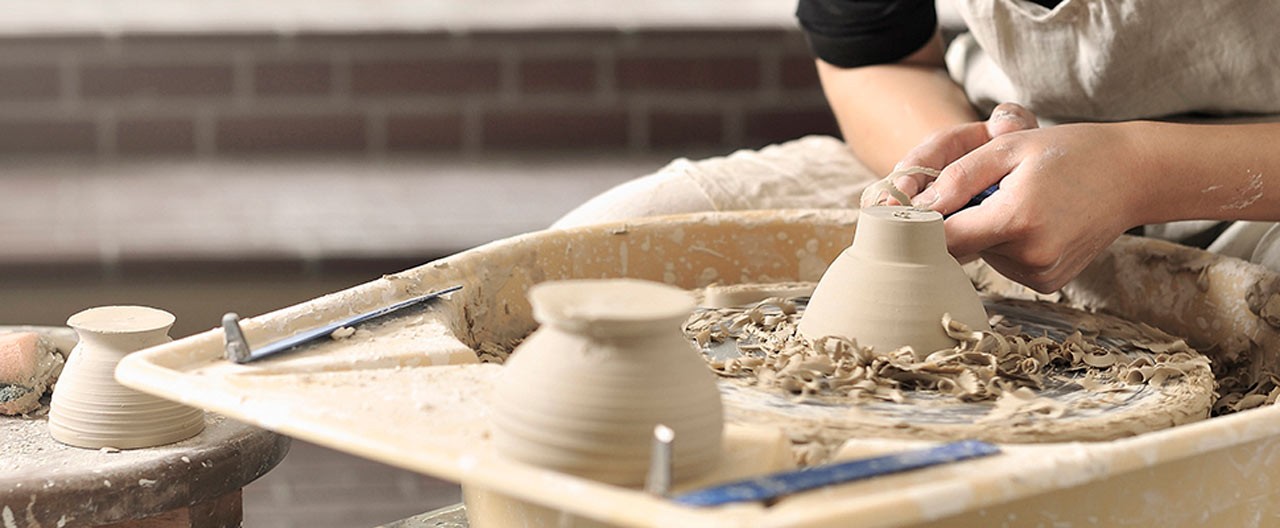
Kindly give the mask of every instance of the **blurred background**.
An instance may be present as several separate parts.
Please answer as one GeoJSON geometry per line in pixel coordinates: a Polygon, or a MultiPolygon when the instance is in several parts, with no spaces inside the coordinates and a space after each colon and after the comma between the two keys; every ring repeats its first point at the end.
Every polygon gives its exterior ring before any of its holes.
{"type": "MultiPolygon", "coordinates": [[[[655,171],[676,157],[706,158],[813,134],[838,135],[788,0],[606,2],[530,0],[462,1],[44,1],[6,1],[0,38],[0,324],[60,325],[81,308],[110,304],[146,304],[176,313],[175,339],[216,326],[222,313],[262,314],[497,239],[543,228],[570,208],[615,184],[655,171]]],[[[245,490],[246,527],[374,526],[459,501],[457,487],[297,441],[284,464],[245,490]]]]}

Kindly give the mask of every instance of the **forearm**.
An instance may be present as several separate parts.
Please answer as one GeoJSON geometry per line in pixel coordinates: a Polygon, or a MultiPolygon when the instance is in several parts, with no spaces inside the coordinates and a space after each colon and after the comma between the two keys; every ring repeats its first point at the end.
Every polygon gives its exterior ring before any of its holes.
{"type": "Polygon", "coordinates": [[[1280,123],[1236,125],[1195,125],[1149,122],[1136,122],[1117,125],[1127,128],[1139,156],[1135,157],[1139,188],[1134,194],[1135,223],[1141,224],[1190,219],[1230,220],[1261,220],[1280,221],[1280,142],[1280,123]]]}
{"type": "Polygon", "coordinates": [[[877,174],[887,174],[906,153],[936,131],[978,119],[962,90],[948,77],[942,64],[942,49],[940,39],[936,37],[918,52],[898,63],[844,69],[818,60],[818,70],[827,98],[846,141],[855,154],[877,174]]]}

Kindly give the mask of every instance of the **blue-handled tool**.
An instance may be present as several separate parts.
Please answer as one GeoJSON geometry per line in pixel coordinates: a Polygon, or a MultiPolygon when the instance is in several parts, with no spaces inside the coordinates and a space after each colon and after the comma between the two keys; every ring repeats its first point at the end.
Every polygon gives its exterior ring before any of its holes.
{"type": "Polygon", "coordinates": [[[948,217],[960,211],[980,204],[1000,189],[998,183],[980,192],[969,200],[965,205],[953,212],[944,215],[944,218],[948,217]]]}
{"type": "Polygon", "coordinates": [[[334,331],[344,327],[352,327],[361,323],[434,299],[461,289],[462,285],[457,285],[403,301],[381,308],[296,334],[265,345],[252,351],[239,325],[239,317],[233,313],[224,314],[223,325],[225,337],[225,350],[227,359],[241,364],[247,363],[293,349],[322,337],[330,336],[334,331]]]}
{"type": "Polygon", "coordinates": [[[981,441],[965,440],[925,449],[915,450],[896,454],[849,461],[751,478],[687,493],[674,497],[673,501],[690,506],[714,506],[738,502],[753,502],[766,501],[815,488],[860,480],[948,463],[997,454],[1000,450],[995,445],[981,441]]]}

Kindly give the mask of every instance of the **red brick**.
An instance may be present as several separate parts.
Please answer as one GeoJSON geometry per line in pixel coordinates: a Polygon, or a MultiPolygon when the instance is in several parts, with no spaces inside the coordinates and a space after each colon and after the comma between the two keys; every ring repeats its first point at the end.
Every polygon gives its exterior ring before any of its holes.
{"type": "Polygon", "coordinates": [[[592,58],[527,58],[519,64],[520,91],[528,93],[589,92],[595,90],[597,84],[596,63],[592,58]]]}
{"type": "Polygon", "coordinates": [[[483,147],[500,149],[509,148],[521,149],[526,148],[568,149],[581,148],[624,148],[628,142],[628,124],[626,112],[618,110],[587,111],[579,110],[542,111],[528,110],[497,112],[485,116],[483,122],[483,147]]]}
{"type": "Polygon", "coordinates": [[[670,28],[656,28],[650,27],[633,32],[634,45],[641,49],[657,46],[662,47],[677,47],[687,49],[704,49],[708,47],[724,47],[734,49],[752,49],[775,48],[784,40],[789,33],[798,31],[779,28],[719,27],[703,29],[674,27],[670,28]]]}
{"type": "Polygon", "coordinates": [[[81,92],[84,96],[99,98],[148,96],[202,96],[231,94],[232,88],[232,67],[228,64],[91,64],[84,66],[81,75],[81,92]]]}
{"type": "Polygon", "coordinates": [[[745,135],[749,146],[756,147],[793,139],[813,134],[822,134],[840,137],[839,130],[833,115],[829,109],[825,107],[789,109],[770,109],[749,111],[745,119],[745,135]]]}
{"type": "Polygon", "coordinates": [[[195,152],[194,123],[190,118],[174,117],[176,118],[123,118],[117,121],[116,135],[117,152],[124,154],[191,154],[195,152]]]}
{"type": "Polygon", "coordinates": [[[793,54],[806,55],[811,54],[808,40],[802,31],[796,28],[783,36],[779,45],[779,50],[787,54],[793,54]]]}
{"type": "Polygon", "coordinates": [[[13,284],[20,287],[29,286],[37,281],[63,281],[72,276],[80,280],[104,280],[107,274],[101,260],[100,250],[94,247],[77,247],[69,250],[60,250],[56,253],[49,251],[30,261],[25,259],[15,260],[12,253],[7,251],[0,262],[0,285],[13,284]]]}
{"type": "Polygon", "coordinates": [[[122,51],[127,55],[133,53],[175,53],[173,52],[189,53],[193,51],[230,51],[246,49],[269,49],[278,47],[283,39],[276,33],[185,33],[156,33],[123,35],[120,39],[122,51]]]}
{"type": "Polygon", "coordinates": [[[29,119],[0,119],[0,152],[15,154],[40,153],[45,154],[90,154],[96,152],[96,129],[94,123],[85,120],[29,119]]]}
{"type": "Polygon", "coordinates": [[[496,58],[490,57],[357,62],[352,65],[351,84],[354,93],[364,95],[449,94],[462,94],[497,91],[500,81],[499,64],[496,58]]]}
{"type": "Polygon", "coordinates": [[[304,262],[298,259],[257,255],[250,257],[237,256],[218,259],[194,258],[176,254],[168,255],[128,255],[114,263],[116,275],[125,279],[146,280],[168,279],[181,280],[220,280],[225,281],[231,278],[248,278],[252,280],[260,280],[268,277],[295,278],[306,272],[304,262]]]}
{"type": "Polygon", "coordinates": [[[541,46],[554,46],[561,47],[572,46],[580,48],[585,52],[604,46],[615,45],[625,36],[621,31],[613,29],[567,28],[547,28],[541,29],[521,30],[517,29],[481,30],[470,33],[467,37],[471,44],[483,47],[487,46],[502,47],[518,46],[522,49],[541,46]]]}
{"type": "Polygon", "coordinates": [[[105,49],[109,37],[100,36],[76,35],[43,34],[36,36],[18,36],[11,34],[4,36],[2,48],[7,54],[34,56],[66,52],[73,52],[78,54],[99,52],[105,49]]]}
{"type": "Polygon", "coordinates": [[[298,50],[319,49],[332,49],[336,48],[345,50],[358,49],[364,50],[390,47],[400,49],[416,49],[420,51],[431,48],[437,48],[451,45],[455,40],[454,35],[448,32],[425,31],[427,32],[367,32],[337,33],[317,32],[299,33],[293,37],[294,48],[298,50]]]}
{"type": "Polygon", "coordinates": [[[261,95],[320,95],[329,93],[332,86],[332,66],[325,62],[264,62],[255,65],[254,76],[255,92],[261,95]]]}
{"type": "Polygon", "coordinates": [[[361,151],[367,147],[364,117],[348,115],[257,115],[240,117],[225,117],[218,120],[215,135],[218,152],[235,153],[310,152],[361,151]]]}
{"type": "Polygon", "coordinates": [[[388,150],[395,151],[433,150],[461,148],[463,140],[462,134],[463,118],[458,114],[446,114],[442,115],[427,115],[393,116],[387,119],[386,141],[388,150]]]}
{"type": "MultiPolygon", "coordinates": [[[[390,270],[407,270],[418,266],[425,262],[448,256],[451,252],[442,251],[436,254],[426,254],[416,253],[410,256],[379,255],[375,256],[345,256],[339,255],[327,256],[323,255],[307,262],[308,268],[317,269],[320,276],[362,276],[367,277],[371,280],[386,274],[390,270]]],[[[300,273],[306,270],[299,270],[300,273]]]]}
{"type": "Polygon", "coordinates": [[[790,55],[782,58],[780,66],[780,84],[785,89],[794,89],[821,88],[814,59],[808,56],[790,55]]]}
{"type": "Polygon", "coordinates": [[[756,88],[760,81],[760,67],[757,59],[742,57],[704,57],[692,58],[670,57],[628,57],[618,59],[616,66],[617,86],[623,90],[655,90],[659,91],[680,90],[718,91],[735,90],[748,90],[756,88]]]}
{"type": "Polygon", "coordinates": [[[58,70],[55,65],[8,65],[0,67],[0,99],[52,99],[59,97],[60,85],[58,70]]]}
{"type": "Polygon", "coordinates": [[[723,143],[724,118],[720,113],[694,112],[656,111],[649,116],[649,140],[651,146],[663,148],[696,145],[717,145],[723,143]]]}

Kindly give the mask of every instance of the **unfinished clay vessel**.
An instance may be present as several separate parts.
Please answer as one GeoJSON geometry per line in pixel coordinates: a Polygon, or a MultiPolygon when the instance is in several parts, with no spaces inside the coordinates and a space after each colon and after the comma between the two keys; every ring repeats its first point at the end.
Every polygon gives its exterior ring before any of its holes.
{"type": "Polygon", "coordinates": [[[877,206],[861,210],[852,244],[837,257],[821,278],[798,326],[800,333],[811,339],[835,335],[849,338],[883,352],[909,345],[920,359],[935,351],[956,346],[956,342],[943,331],[941,320],[944,313],[976,330],[989,330],[986,313],[976,291],[957,261],[947,252],[942,217],[939,213],[900,206],[877,206]]]}
{"type": "Polygon", "coordinates": [[[501,454],[524,462],[614,484],[636,487],[644,482],[648,467],[654,427],[661,422],[675,430],[673,477],[677,481],[702,474],[717,465],[722,446],[723,410],[714,376],[681,331],[681,324],[694,308],[694,298],[684,290],[653,282],[624,280],[578,280],[543,283],[532,288],[529,295],[534,317],[542,325],[517,348],[507,363],[494,395],[493,443],[501,454]]]}
{"type": "Polygon", "coordinates": [[[171,341],[167,333],[174,322],[174,316],[162,310],[140,306],[106,306],[86,310],[69,317],[68,324],[78,333],[79,341],[72,351],[52,397],[48,428],[54,439],[69,445],[94,449],[106,447],[125,449],[148,447],[166,444],[192,437],[204,429],[203,411],[124,387],[115,380],[114,372],[119,361],[132,352],[171,341]]]}

